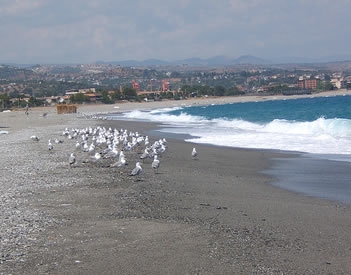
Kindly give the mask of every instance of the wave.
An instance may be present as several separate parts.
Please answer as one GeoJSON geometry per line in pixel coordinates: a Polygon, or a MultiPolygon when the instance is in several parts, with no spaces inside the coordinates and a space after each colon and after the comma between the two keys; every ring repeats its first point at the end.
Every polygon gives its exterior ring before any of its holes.
{"type": "Polygon", "coordinates": [[[329,119],[321,117],[313,121],[309,121],[303,122],[299,121],[276,119],[266,123],[251,122],[241,119],[226,119],[222,118],[208,119],[201,116],[194,116],[181,112],[178,114],[168,114],[173,109],[161,109],[150,111],[134,111],[123,114],[123,119],[144,120],[161,123],[165,126],[161,131],[182,134],[187,134],[193,137],[186,140],[190,142],[211,144],[221,146],[225,146],[245,148],[272,149],[288,151],[295,151],[327,155],[330,154],[351,154],[351,119],[329,119]]]}
{"type": "MultiPolygon", "coordinates": [[[[122,118],[126,119],[145,120],[155,122],[161,122],[167,124],[187,123],[196,123],[207,122],[208,120],[200,116],[194,116],[183,113],[179,114],[181,115],[176,115],[168,114],[171,110],[175,110],[176,108],[171,108],[173,109],[158,109],[150,111],[142,111],[136,110],[126,113],[122,114],[122,118]]],[[[177,108],[177,109],[181,109],[182,108],[177,108]]]]}

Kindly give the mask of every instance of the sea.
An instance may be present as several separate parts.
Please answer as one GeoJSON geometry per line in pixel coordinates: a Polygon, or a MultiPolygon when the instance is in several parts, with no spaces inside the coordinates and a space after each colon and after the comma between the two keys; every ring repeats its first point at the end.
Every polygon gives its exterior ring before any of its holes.
{"type": "Polygon", "coordinates": [[[188,142],[240,148],[265,149],[292,153],[293,157],[274,159],[271,168],[261,172],[270,175],[274,178],[273,185],[308,196],[323,198],[330,200],[351,204],[351,95],[338,96],[297,98],[278,100],[268,100],[203,106],[197,105],[184,105],[180,107],[157,109],[144,111],[136,110],[112,116],[114,119],[137,120],[155,122],[163,125],[158,131],[182,137],[188,142]]]}

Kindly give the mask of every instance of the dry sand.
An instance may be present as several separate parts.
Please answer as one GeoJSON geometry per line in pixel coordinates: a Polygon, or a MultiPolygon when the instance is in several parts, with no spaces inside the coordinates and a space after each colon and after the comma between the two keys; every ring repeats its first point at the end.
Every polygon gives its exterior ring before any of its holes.
{"type": "MultiPolygon", "coordinates": [[[[128,167],[115,169],[109,168],[107,160],[97,164],[81,164],[84,154],[76,151],[78,162],[77,167],[69,168],[68,157],[74,147],[75,141],[64,138],[61,132],[66,128],[80,128],[102,126],[135,131],[145,134],[157,125],[146,123],[98,120],[89,114],[179,105],[220,103],[224,98],[187,101],[156,102],[110,105],[78,106],[79,114],[57,115],[54,108],[33,108],[27,120],[23,111],[0,113],[0,127],[9,133],[0,135],[1,163],[0,174],[1,178],[0,195],[2,206],[0,232],[1,247],[0,274],[351,274],[351,209],[348,205],[307,197],[276,188],[269,184],[272,179],[258,172],[269,166],[271,157],[289,157],[289,154],[263,150],[248,150],[196,145],[199,155],[198,161],[191,159],[192,144],[177,140],[168,140],[168,148],[160,157],[161,163],[159,174],[153,174],[150,159],[143,163],[143,174],[140,181],[128,176],[141,152],[141,148],[127,154],[128,167]],[[47,140],[62,139],[50,153],[47,149],[47,140]],[[40,142],[32,142],[30,135],[39,135],[40,142]]],[[[240,98],[225,98],[226,102],[240,98]]],[[[162,137],[149,137],[153,141],[162,137]]]]}

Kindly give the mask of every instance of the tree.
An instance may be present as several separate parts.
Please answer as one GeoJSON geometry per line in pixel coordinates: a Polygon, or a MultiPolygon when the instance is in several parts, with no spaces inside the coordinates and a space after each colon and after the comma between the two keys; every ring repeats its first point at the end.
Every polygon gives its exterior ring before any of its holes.
{"type": "Polygon", "coordinates": [[[74,94],[70,96],[70,102],[75,103],[79,103],[88,102],[90,101],[89,97],[85,95],[82,93],[76,93],[78,94],[74,94]]]}
{"type": "Polygon", "coordinates": [[[226,92],[226,89],[222,86],[217,86],[216,85],[215,90],[214,92],[216,96],[224,96],[226,92]]]}
{"type": "Polygon", "coordinates": [[[132,99],[136,99],[137,95],[137,93],[135,89],[130,87],[124,87],[123,90],[124,95],[127,100],[132,99]]]}
{"type": "Polygon", "coordinates": [[[235,86],[230,88],[226,91],[225,95],[228,96],[242,95],[245,93],[241,91],[235,86]]]}
{"type": "Polygon", "coordinates": [[[106,90],[102,91],[102,102],[105,104],[112,104],[113,102],[111,98],[106,90]]]}
{"type": "Polygon", "coordinates": [[[30,98],[28,102],[30,106],[42,106],[44,105],[44,101],[42,100],[40,100],[34,97],[30,97],[30,98]]]}
{"type": "Polygon", "coordinates": [[[3,109],[9,108],[11,104],[10,99],[10,97],[6,94],[1,94],[0,97],[0,101],[1,103],[0,108],[3,109]]]}
{"type": "Polygon", "coordinates": [[[317,85],[317,89],[320,90],[324,91],[333,90],[334,88],[334,86],[328,81],[318,81],[317,85]]]}
{"type": "Polygon", "coordinates": [[[111,94],[110,95],[112,101],[120,100],[122,96],[121,92],[118,90],[115,91],[111,94]]]}

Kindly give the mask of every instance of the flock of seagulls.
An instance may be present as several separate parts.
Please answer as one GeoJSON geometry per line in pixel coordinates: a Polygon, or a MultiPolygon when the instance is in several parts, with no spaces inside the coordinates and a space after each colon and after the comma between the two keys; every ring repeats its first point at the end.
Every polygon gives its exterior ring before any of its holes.
{"type": "MultiPolygon", "coordinates": [[[[116,168],[125,167],[128,163],[126,157],[126,153],[128,153],[128,157],[132,157],[137,158],[134,167],[129,174],[129,176],[134,176],[138,178],[142,175],[143,169],[141,164],[147,162],[147,159],[152,159],[151,166],[154,174],[158,174],[160,163],[159,157],[167,150],[167,142],[165,138],[157,140],[151,144],[148,136],[143,136],[136,132],[132,132],[125,129],[116,129],[101,127],[97,127],[89,127],[80,129],[76,128],[69,129],[67,128],[62,132],[62,136],[69,140],[73,140],[74,150],[69,154],[68,163],[71,168],[75,167],[80,163],[83,165],[88,163],[93,164],[100,163],[103,159],[106,166],[106,161],[110,161],[107,167],[116,168]],[[128,152],[134,152],[134,154],[128,152]],[[79,160],[77,159],[79,154],[79,160]]],[[[48,151],[54,150],[54,145],[65,142],[56,138],[53,143],[50,138],[48,141],[48,151]]],[[[192,160],[198,159],[198,153],[194,147],[191,153],[192,160]]],[[[40,138],[34,135],[30,137],[34,141],[39,142],[40,138]]]]}
{"type": "MultiPolygon", "coordinates": [[[[108,161],[108,167],[115,168],[123,167],[128,165],[126,154],[131,158],[137,158],[135,168],[131,171],[129,175],[139,177],[143,172],[142,164],[151,158],[151,167],[156,175],[160,166],[160,161],[159,157],[166,152],[167,142],[165,138],[157,140],[151,144],[148,136],[143,136],[136,132],[132,132],[125,129],[116,129],[101,127],[97,127],[89,127],[81,129],[75,128],[70,129],[66,128],[62,133],[62,136],[69,140],[74,144],[74,148],[70,154],[68,160],[70,167],[75,167],[79,164],[91,164],[100,163],[104,160],[104,166],[108,161]],[[132,154],[131,152],[137,153],[132,154]]],[[[51,151],[54,149],[54,144],[64,143],[62,140],[55,139],[53,143],[50,138],[48,141],[48,150],[51,151]]],[[[31,140],[39,141],[38,137],[32,135],[31,140]]]]}

